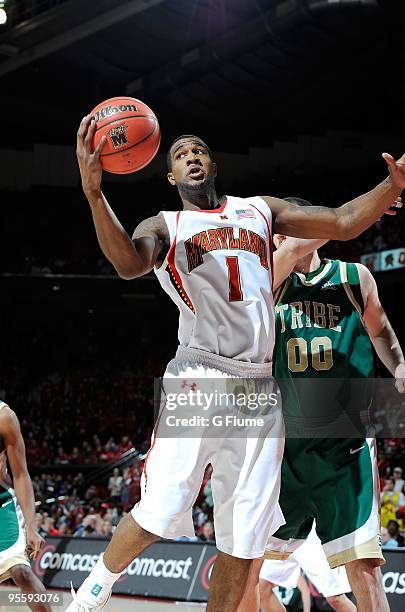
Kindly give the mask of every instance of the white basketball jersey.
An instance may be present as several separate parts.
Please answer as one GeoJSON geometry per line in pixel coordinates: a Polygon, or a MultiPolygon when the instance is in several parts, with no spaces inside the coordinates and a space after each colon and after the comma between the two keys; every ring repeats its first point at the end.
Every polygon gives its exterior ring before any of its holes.
{"type": "Polygon", "coordinates": [[[182,346],[194,348],[241,361],[256,363],[266,363],[272,360],[274,340],[274,309],[272,291],[272,254],[271,213],[269,207],[260,197],[242,198],[228,196],[219,209],[205,211],[163,212],[170,236],[170,249],[161,267],[155,270],[159,282],[178,307],[180,312],[179,327],[179,341],[182,346]]]}

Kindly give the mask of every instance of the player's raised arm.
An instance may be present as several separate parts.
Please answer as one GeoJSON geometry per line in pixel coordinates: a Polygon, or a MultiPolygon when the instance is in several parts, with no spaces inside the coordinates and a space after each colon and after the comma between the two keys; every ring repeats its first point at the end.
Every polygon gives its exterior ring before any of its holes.
{"type": "Polygon", "coordinates": [[[403,353],[397,337],[379,299],[378,290],[375,280],[371,273],[366,267],[361,264],[356,264],[359,274],[360,284],[364,305],[365,304],[363,317],[370,339],[377,353],[381,360],[396,380],[396,387],[401,393],[405,393],[405,362],[403,353]]]}
{"type": "Polygon", "coordinates": [[[384,153],[383,156],[388,166],[391,175],[372,190],[335,209],[321,206],[301,207],[283,200],[266,196],[262,196],[272,210],[274,222],[274,232],[305,238],[320,238],[340,240],[349,240],[360,234],[381,217],[389,208],[405,187],[405,154],[397,162],[388,154],[384,153]]]}
{"type": "Polygon", "coordinates": [[[35,518],[35,502],[32,484],[27,468],[24,442],[22,436],[18,419],[14,412],[7,406],[0,412],[0,434],[5,443],[6,451],[13,478],[13,486],[24,516],[27,536],[27,545],[30,551],[32,559],[35,558],[41,546],[44,542],[43,538],[39,535],[36,529],[35,518]]]}
{"type": "Polygon", "coordinates": [[[142,222],[135,231],[132,241],[108,203],[101,189],[102,171],[99,156],[105,141],[105,136],[101,140],[96,149],[92,151],[92,143],[96,125],[90,116],[85,116],[81,123],[77,135],[77,156],[81,177],[83,190],[90,205],[99,244],[104,254],[114,267],[121,278],[132,279],[143,275],[151,270],[159,257],[165,237],[165,224],[163,219],[159,217],[153,217],[142,222]]]}

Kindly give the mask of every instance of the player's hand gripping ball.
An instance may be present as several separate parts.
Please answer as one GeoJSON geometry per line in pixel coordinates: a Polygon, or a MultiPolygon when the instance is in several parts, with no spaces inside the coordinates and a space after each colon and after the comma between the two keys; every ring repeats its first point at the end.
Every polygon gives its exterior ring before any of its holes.
{"type": "Polygon", "coordinates": [[[104,135],[105,141],[100,154],[100,161],[103,169],[114,174],[126,174],[136,172],[150,163],[157,153],[160,143],[160,128],[156,117],[152,110],[144,103],[134,98],[128,97],[115,97],[98,104],[90,113],[96,124],[93,140],[93,151],[97,146],[104,135]]]}

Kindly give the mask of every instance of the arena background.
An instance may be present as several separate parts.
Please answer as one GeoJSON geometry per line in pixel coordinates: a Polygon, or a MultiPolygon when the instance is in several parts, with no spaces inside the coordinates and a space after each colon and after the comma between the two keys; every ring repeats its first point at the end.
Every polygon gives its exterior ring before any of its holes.
{"type": "MultiPolygon", "coordinates": [[[[178,209],[177,193],[166,184],[164,156],[170,139],[182,133],[199,133],[212,148],[219,166],[218,192],[244,196],[262,193],[281,197],[297,195],[316,203],[335,206],[369,189],[386,174],[383,150],[398,156],[404,152],[403,112],[405,100],[403,72],[405,11],[401,2],[369,0],[114,0],[9,0],[0,4],[8,19],[0,28],[0,183],[2,244],[0,306],[2,339],[0,397],[14,408],[21,419],[38,506],[38,525],[45,536],[60,538],[61,546],[88,546],[84,539],[109,538],[120,517],[139,498],[139,478],[152,427],[153,378],[160,375],[176,348],[177,312],[151,276],[135,282],[120,281],[99,250],[86,201],[81,191],[74,150],[75,133],[82,117],[99,101],[121,93],[141,98],[156,111],[162,130],[162,150],[146,170],[124,177],[105,175],[105,194],[130,233],[141,219],[163,209],[178,209]]],[[[404,212],[396,218],[383,219],[361,237],[349,243],[328,243],[323,252],[329,256],[364,262],[374,269],[383,303],[402,344],[405,338],[401,295],[405,262],[404,212]]],[[[401,433],[405,415],[405,401],[397,414],[398,437],[379,440],[379,460],[383,499],[383,525],[394,519],[399,533],[386,539],[393,548],[403,544],[405,507],[403,492],[390,493],[387,481],[397,466],[405,470],[405,445],[401,433]]],[[[212,505],[208,472],[194,511],[198,547],[213,546],[212,505]]],[[[395,550],[390,555],[386,585],[393,610],[405,593],[405,556],[395,550]]],[[[176,590],[155,596],[186,600],[192,591],[176,590]]]]}

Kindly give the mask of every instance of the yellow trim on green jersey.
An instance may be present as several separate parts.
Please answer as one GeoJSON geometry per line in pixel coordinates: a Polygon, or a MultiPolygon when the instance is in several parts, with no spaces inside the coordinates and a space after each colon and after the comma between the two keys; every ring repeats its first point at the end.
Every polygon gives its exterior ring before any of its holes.
{"type": "Polygon", "coordinates": [[[332,261],[325,259],[324,264],[321,268],[320,272],[315,276],[309,280],[307,280],[307,276],[299,272],[295,272],[302,284],[306,286],[312,286],[316,284],[324,277],[328,274],[332,266],[332,261]]]}
{"type": "Polygon", "coordinates": [[[361,322],[364,326],[363,311],[361,307],[355,297],[351,286],[349,282],[348,277],[347,262],[339,261],[342,284],[350,301],[353,305],[359,314],[361,322]]]}

